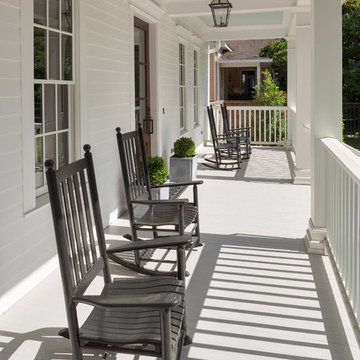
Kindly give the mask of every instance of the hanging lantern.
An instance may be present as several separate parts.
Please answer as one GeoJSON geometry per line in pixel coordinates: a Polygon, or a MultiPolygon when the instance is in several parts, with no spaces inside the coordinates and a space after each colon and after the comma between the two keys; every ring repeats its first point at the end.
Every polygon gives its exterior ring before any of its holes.
{"type": "Polygon", "coordinates": [[[226,27],[228,26],[230,11],[231,7],[232,9],[232,4],[227,0],[213,0],[209,5],[211,9],[213,17],[214,23],[214,27],[226,27]]]}

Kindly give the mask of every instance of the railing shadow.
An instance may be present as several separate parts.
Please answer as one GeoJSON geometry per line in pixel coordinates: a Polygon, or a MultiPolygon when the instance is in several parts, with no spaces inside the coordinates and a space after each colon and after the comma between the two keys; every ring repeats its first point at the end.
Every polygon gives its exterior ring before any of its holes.
{"type": "MultiPolygon", "coordinates": [[[[43,328],[24,333],[19,333],[0,330],[0,356],[1,360],[11,360],[15,359],[34,360],[73,360],[71,349],[71,345],[69,340],[58,336],[58,332],[61,328],[43,328]]],[[[85,351],[83,355],[85,360],[103,359],[103,353],[90,351],[85,351]]],[[[109,353],[107,360],[116,359],[116,354],[109,353]]]]}
{"type": "Polygon", "coordinates": [[[261,359],[265,358],[301,360],[330,359],[353,359],[345,331],[341,324],[341,319],[325,269],[320,256],[307,254],[303,239],[294,239],[238,234],[225,235],[215,234],[203,234],[202,238],[205,246],[197,263],[196,269],[188,287],[188,307],[189,331],[193,338],[193,344],[184,350],[183,359],[261,359]]]}

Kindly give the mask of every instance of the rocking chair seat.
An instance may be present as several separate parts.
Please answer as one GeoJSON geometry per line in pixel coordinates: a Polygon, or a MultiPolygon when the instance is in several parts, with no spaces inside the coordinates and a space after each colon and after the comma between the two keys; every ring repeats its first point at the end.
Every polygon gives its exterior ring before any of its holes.
{"type": "MultiPolygon", "coordinates": [[[[158,204],[154,205],[150,205],[145,214],[140,214],[135,212],[135,224],[139,226],[151,226],[174,225],[179,225],[178,206],[175,204],[158,204]]],[[[198,208],[192,203],[186,203],[184,206],[184,224],[185,228],[193,223],[198,213],[198,208]]]]}
{"type": "MultiPolygon", "coordinates": [[[[121,308],[109,308],[95,307],[79,331],[79,337],[80,341],[88,345],[106,346],[110,343],[116,345],[121,346],[126,344],[132,350],[137,349],[153,351],[161,347],[160,319],[159,310],[152,307],[139,307],[137,308],[125,306],[121,308]]],[[[184,292],[184,282],[173,277],[161,277],[157,278],[149,278],[118,280],[115,279],[113,283],[103,289],[102,295],[114,296],[118,298],[122,296],[137,296],[165,294],[173,293],[181,296],[181,303],[177,306],[173,307],[171,311],[171,342],[175,344],[181,333],[181,326],[184,314],[184,304],[183,300],[184,292]]]]}

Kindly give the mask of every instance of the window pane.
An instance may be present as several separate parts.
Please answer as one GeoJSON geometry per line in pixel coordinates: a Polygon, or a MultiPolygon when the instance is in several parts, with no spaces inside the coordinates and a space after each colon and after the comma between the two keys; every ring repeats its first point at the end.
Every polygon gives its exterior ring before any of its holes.
{"type": "Polygon", "coordinates": [[[49,2],[49,27],[56,28],[54,29],[59,29],[60,24],[59,13],[59,0],[52,0],[50,1],[49,2]]]}
{"type": "Polygon", "coordinates": [[[180,107],[183,107],[184,103],[184,97],[183,88],[180,88],[180,94],[179,103],[180,107]]]}
{"type": "Polygon", "coordinates": [[[68,86],[66,85],[59,85],[58,88],[58,130],[63,130],[68,128],[69,126],[69,111],[68,90],[68,86]]]}
{"type": "Polygon", "coordinates": [[[135,107],[135,117],[136,123],[140,122],[143,127],[144,123],[145,119],[146,121],[146,100],[139,100],[135,107]]]}
{"type": "Polygon", "coordinates": [[[45,95],[44,99],[45,103],[45,132],[51,132],[56,130],[55,115],[55,85],[51,84],[46,84],[45,87],[45,95]]]}
{"type": "Polygon", "coordinates": [[[56,163],[56,135],[48,135],[50,136],[45,136],[45,158],[46,160],[51,159],[56,163]]]}
{"type": "Polygon", "coordinates": [[[34,78],[37,79],[46,79],[46,30],[35,27],[34,30],[34,78]]]}
{"type": "Polygon", "coordinates": [[[197,68],[198,66],[198,56],[197,51],[194,51],[194,67],[197,68]]]}
{"type": "Polygon", "coordinates": [[[46,7],[46,0],[34,0],[34,23],[46,26],[46,12],[47,14],[46,7]]]}
{"type": "Polygon", "coordinates": [[[72,68],[72,37],[67,35],[62,35],[62,79],[65,80],[71,80],[73,79],[72,68]]]}
{"type": "Polygon", "coordinates": [[[44,185],[44,181],[43,164],[44,163],[43,158],[43,146],[42,141],[43,143],[43,138],[41,137],[35,139],[35,180],[36,188],[42,187],[44,185]]]}
{"type": "Polygon", "coordinates": [[[183,113],[184,109],[182,107],[180,110],[180,128],[184,128],[184,122],[183,113]]]}
{"type": "Polygon", "coordinates": [[[58,80],[60,79],[60,66],[59,41],[59,33],[53,32],[54,31],[49,31],[49,79],[53,79],[58,80]]]}
{"type": "Polygon", "coordinates": [[[66,132],[64,133],[60,133],[58,136],[58,160],[59,168],[63,167],[69,163],[69,150],[68,137],[68,133],[66,132]]]}
{"type": "Polygon", "coordinates": [[[145,42],[146,44],[145,31],[135,27],[134,30],[134,56],[135,62],[146,62],[146,56],[145,58],[146,51],[145,42]]]}
{"type": "Polygon", "coordinates": [[[72,32],[72,0],[62,0],[61,5],[62,29],[63,31],[72,32]]]}
{"type": "Polygon", "coordinates": [[[34,133],[35,135],[40,134],[43,132],[43,118],[42,103],[43,105],[42,98],[42,85],[40,84],[35,84],[34,87],[34,133]]]}

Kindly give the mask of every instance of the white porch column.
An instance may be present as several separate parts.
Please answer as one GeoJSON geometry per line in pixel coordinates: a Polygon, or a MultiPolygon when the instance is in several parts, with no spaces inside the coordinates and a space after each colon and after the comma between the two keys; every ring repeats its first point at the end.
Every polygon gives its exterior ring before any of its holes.
{"type": "Polygon", "coordinates": [[[295,149],[296,155],[296,163],[294,171],[294,184],[310,184],[311,176],[311,90],[311,39],[311,16],[310,7],[303,6],[297,9],[296,20],[296,35],[297,79],[296,84],[297,88],[296,109],[296,137],[295,144],[297,144],[295,149]]]}
{"type": "Polygon", "coordinates": [[[312,107],[311,130],[312,154],[311,209],[311,217],[305,239],[310,252],[323,253],[324,249],[323,241],[327,234],[327,226],[326,209],[327,205],[326,192],[326,166],[325,152],[320,143],[320,139],[324,137],[332,137],[340,140],[342,129],[341,125],[342,105],[342,21],[341,0],[312,0],[312,107]]]}
{"type": "Polygon", "coordinates": [[[288,45],[287,54],[288,59],[287,64],[287,93],[288,91],[287,101],[289,110],[288,121],[289,126],[288,131],[288,138],[287,142],[286,147],[289,150],[295,149],[296,145],[296,92],[297,88],[296,83],[297,79],[296,72],[296,43],[295,38],[287,38],[288,45]]]}

